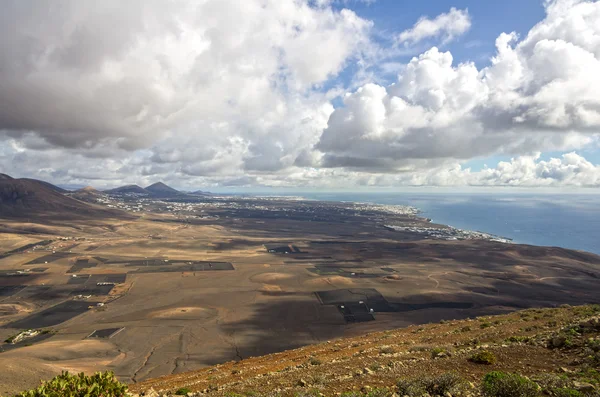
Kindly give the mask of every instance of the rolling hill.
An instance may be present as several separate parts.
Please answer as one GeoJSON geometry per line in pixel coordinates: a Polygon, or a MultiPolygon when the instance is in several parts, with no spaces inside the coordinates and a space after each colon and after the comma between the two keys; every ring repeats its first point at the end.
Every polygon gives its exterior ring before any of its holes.
{"type": "Polygon", "coordinates": [[[600,305],[570,307],[566,305],[559,308],[531,309],[504,315],[479,317],[475,319],[457,320],[371,333],[356,337],[339,339],[260,357],[249,357],[194,371],[173,374],[132,384],[129,389],[136,395],[151,395],[186,394],[190,396],[299,396],[397,397],[446,396],[526,397],[559,396],[587,397],[600,395],[600,305]]]}
{"type": "Polygon", "coordinates": [[[86,187],[67,194],[71,197],[81,201],[92,203],[96,203],[99,198],[105,196],[105,194],[90,186],[86,187]]]}
{"type": "Polygon", "coordinates": [[[11,218],[29,218],[36,217],[69,219],[82,217],[89,218],[102,218],[127,216],[122,212],[88,204],[67,196],[53,189],[50,184],[40,181],[28,179],[15,179],[3,174],[0,178],[0,217],[11,218]]]}
{"type": "Polygon", "coordinates": [[[142,196],[149,196],[152,194],[145,189],[137,185],[127,185],[103,191],[103,193],[117,195],[134,194],[142,196]]]}
{"type": "Polygon", "coordinates": [[[152,197],[159,198],[171,198],[184,197],[188,195],[175,189],[167,185],[162,182],[158,182],[146,187],[145,190],[149,192],[152,197]]]}
{"type": "Polygon", "coordinates": [[[198,190],[191,193],[190,194],[198,196],[208,196],[212,195],[212,193],[200,190],[198,190]]]}

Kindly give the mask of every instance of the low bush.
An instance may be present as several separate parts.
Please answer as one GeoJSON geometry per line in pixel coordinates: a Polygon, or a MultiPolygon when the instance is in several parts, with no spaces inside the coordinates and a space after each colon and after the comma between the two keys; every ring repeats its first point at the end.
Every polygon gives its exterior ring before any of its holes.
{"type": "Polygon", "coordinates": [[[551,395],[555,397],[582,397],[583,395],[578,391],[574,389],[568,388],[556,388],[558,389],[553,389],[548,393],[551,395]]]}
{"type": "Polygon", "coordinates": [[[431,358],[436,359],[434,358],[439,358],[446,357],[450,355],[447,349],[440,347],[436,347],[431,350],[431,358]]]}
{"type": "Polygon", "coordinates": [[[507,342],[516,343],[525,343],[530,342],[531,338],[526,336],[512,336],[506,339],[507,342]]]}
{"type": "Polygon", "coordinates": [[[482,389],[484,396],[489,397],[536,397],[540,395],[540,387],[534,382],[525,377],[521,376],[517,374],[494,371],[485,375],[483,382],[482,389]]]}
{"type": "Polygon", "coordinates": [[[26,391],[16,395],[15,397],[122,397],[126,396],[127,386],[119,382],[114,376],[113,372],[97,373],[88,377],[83,373],[76,375],[69,374],[67,371],[49,381],[43,382],[41,386],[36,389],[26,391]]]}
{"type": "Polygon", "coordinates": [[[480,364],[491,365],[496,363],[497,361],[495,354],[487,350],[484,350],[477,352],[470,357],[469,360],[470,361],[474,363],[480,364]]]}
{"type": "Polygon", "coordinates": [[[396,352],[396,350],[391,346],[382,346],[379,350],[380,354],[392,354],[396,352]]]}
{"type": "Polygon", "coordinates": [[[309,360],[309,364],[314,365],[320,365],[323,363],[319,359],[315,357],[311,357],[309,360]]]}
{"type": "Polygon", "coordinates": [[[189,388],[183,387],[178,389],[175,392],[176,395],[186,395],[192,391],[189,388]]]}
{"type": "Polygon", "coordinates": [[[398,390],[397,394],[401,396],[418,397],[428,394],[431,396],[444,396],[448,393],[453,394],[462,386],[463,382],[461,378],[456,374],[452,372],[434,376],[412,379],[402,379],[397,382],[397,386],[398,390]]]}

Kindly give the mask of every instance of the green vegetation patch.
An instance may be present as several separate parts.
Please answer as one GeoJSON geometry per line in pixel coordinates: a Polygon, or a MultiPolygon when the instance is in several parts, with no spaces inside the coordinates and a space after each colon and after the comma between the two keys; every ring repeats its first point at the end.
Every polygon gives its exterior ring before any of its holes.
{"type": "Polygon", "coordinates": [[[483,380],[482,389],[484,396],[489,397],[536,397],[541,395],[541,389],[536,383],[529,379],[520,375],[516,374],[497,371],[493,371],[485,375],[483,380]]]}
{"type": "Polygon", "coordinates": [[[486,350],[482,350],[475,353],[469,358],[469,361],[479,364],[491,365],[496,363],[497,359],[494,353],[490,351],[486,350]]]}
{"type": "Polygon", "coordinates": [[[127,386],[118,381],[112,372],[98,373],[87,377],[83,372],[77,375],[69,374],[67,371],[47,382],[43,382],[41,386],[36,389],[25,391],[14,397],[122,397],[126,396],[127,386]]]}
{"type": "Polygon", "coordinates": [[[444,396],[449,393],[453,395],[459,391],[465,383],[460,376],[452,372],[439,375],[412,379],[400,379],[397,383],[398,390],[397,394],[401,396],[420,397],[426,394],[433,396],[444,396]]]}

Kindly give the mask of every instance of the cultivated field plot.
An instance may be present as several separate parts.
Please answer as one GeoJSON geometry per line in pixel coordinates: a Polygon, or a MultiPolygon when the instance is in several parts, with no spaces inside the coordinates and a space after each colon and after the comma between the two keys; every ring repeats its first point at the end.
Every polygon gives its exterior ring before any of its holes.
{"type": "MultiPolygon", "coordinates": [[[[371,309],[376,313],[386,313],[403,312],[438,308],[447,309],[467,309],[473,307],[473,303],[469,302],[456,302],[450,301],[419,303],[410,303],[388,302],[378,290],[374,289],[361,289],[356,288],[352,289],[344,289],[325,291],[320,291],[315,293],[322,304],[327,305],[341,305],[356,309],[363,307],[371,309]]],[[[342,311],[345,315],[347,311],[342,311]]]]}
{"type": "Polygon", "coordinates": [[[362,303],[355,303],[346,303],[338,306],[339,311],[342,313],[346,322],[364,322],[371,321],[375,320],[375,316],[371,310],[366,304],[362,303]]]}
{"type": "Polygon", "coordinates": [[[5,286],[16,286],[30,284],[36,279],[40,277],[40,273],[10,273],[12,274],[7,274],[0,276],[0,287],[5,286]]]}
{"type": "Polygon", "coordinates": [[[14,254],[21,253],[31,249],[34,247],[39,246],[45,246],[50,244],[53,240],[45,240],[37,242],[28,244],[20,247],[0,254],[0,259],[2,259],[14,254]]]}
{"type": "Polygon", "coordinates": [[[368,304],[375,304],[378,302],[388,302],[378,290],[370,288],[353,288],[351,289],[342,289],[316,292],[316,294],[321,303],[325,305],[333,305],[342,304],[345,302],[364,301],[368,304]]]}
{"type": "Polygon", "coordinates": [[[88,334],[87,338],[94,338],[109,339],[111,338],[120,332],[124,330],[124,327],[120,327],[116,328],[110,328],[95,330],[89,335],[88,334]]]}
{"type": "Polygon", "coordinates": [[[75,263],[67,272],[68,273],[76,273],[84,269],[96,267],[97,263],[93,262],[89,262],[89,259],[77,259],[75,263]]]}
{"type": "Polygon", "coordinates": [[[76,255],[77,254],[66,252],[54,252],[56,253],[51,253],[35,259],[29,262],[25,263],[25,265],[51,263],[60,259],[61,259],[76,255]]]}
{"type": "Polygon", "coordinates": [[[153,266],[139,267],[134,273],[152,273],[175,272],[193,272],[206,271],[229,270],[236,270],[230,262],[193,262],[180,264],[175,263],[167,264],[163,263],[161,266],[155,265],[153,266]]]}
{"type": "Polygon", "coordinates": [[[51,333],[42,333],[30,338],[28,338],[16,343],[8,343],[0,344],[0,353],[10,351],[18,348],[23,347],[29,346],[46,340],[52,337],[54,335],[51,333]]]}
{"type": "Polygon", "coordinates": [[[114,283],[116,284],[125,282],[127,277],[127,273],[113,273],[109,274],[95,274],[91,275],[87,284],[106,283],[114,283]]]}
{"type": "Polygon", "coordinates": [[[1,286],[0,284],[0,298],[3,297],[9,297],[19,292],[25,288],[25,286],[1,286]]]}
{"type": "Polygon", "coordinates": [[[338,275],[343,277],[354,278],[379,278],[383,275],[375,273],[369,273],[351,268],[351,270],[342,267],[326,266],[317,265],[317,266],[307,269],[315,274],[322,275],[338,275]]]}
{"type": "Polygon", "coordinates": [[[108,296],[115,286],[113,285],[99,285],[91,284],[89,285],[85,285],[81,288],[75,289],[70,292],[69,296],[80,296],[78,295],[87,296],[108,296]]]}
{"type": "Polygon", "coordinates": [[[67,284],[72,285],[80,285],[84,284],[89,280],[90,276],[89,274],[83,274],[79,273],[70,277],[69,278],[67,284]]]}
{"type": "Polygon", "coordinates": [[[300,253],[302,252],[296,245],[290,244],[272,243],[268,243],[270,244],[264,244],[265,247],[269,253],[282,253],[286,254],[295,253],[300,253]]]}
{"type": "Polygon", "coordinates": [[[23,329],[37,329],[54,326],[62,323],[87,311],[89,307],[92,303],[85,301],[75,301],[71,300],[59,304],[29,316],[21,320],[16,321],[3,326],[2,328],[23,329]]]}
{"type": "Polygon", "coordinates": [[[19,294],[19,298],[27,301],[34,302],[38,304],[46,304],[60,300],[68,299],[72,290],[72,288],[66,285],[28,285],[19,294]]]}
{"type": "Polygon", "coordinates": [[[49,268],[43,267],[41,268],[23,269],[16,269],[0,270],[0,277],[9,276],[27,275],[33,273],[41,273],[48,269],[49,268]]]}

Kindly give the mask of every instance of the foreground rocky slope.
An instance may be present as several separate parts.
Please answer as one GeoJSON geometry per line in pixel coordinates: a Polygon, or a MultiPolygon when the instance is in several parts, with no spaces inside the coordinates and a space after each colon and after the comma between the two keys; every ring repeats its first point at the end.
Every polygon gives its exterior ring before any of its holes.
{"type": "Polygon", "coordinates": [[[509,381],[524,389],[506,394],[502,389],[496,395],[518,395],[595,396],[600,389],[600,305],[545,309],[530,309],[506,315],[485,317],[459,321],[449,321],[365,335],[361,337],[336,340],[271,355],[227,363],[198,371],[173,375],[141,382],[130,386],[131,393],[149,396],[176,394],[223,396],[244,395],[276,395],[291,396],[318,395],[333,396],[349,392],[353,395],[420,395],[425,389],[429,394],[475,396],[482,394],[482,378],[493,370],[519,374],[535,381],[528,390],[528,378],[520,378],[524,383],[509,381]]]}

